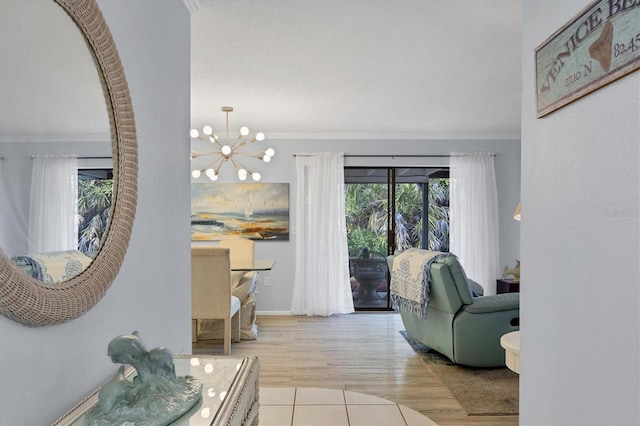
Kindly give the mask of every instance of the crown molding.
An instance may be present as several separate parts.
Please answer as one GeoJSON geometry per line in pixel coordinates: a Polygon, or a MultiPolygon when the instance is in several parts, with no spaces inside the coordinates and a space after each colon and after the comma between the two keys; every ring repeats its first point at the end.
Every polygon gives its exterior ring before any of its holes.
{"type": "Polygon", "coordinates": [[[192,14],[198,11],[201,5],[201,0],[183,0],[184,3],[188,10],[190,14],[192,14]]]}
{"type": "Polygon", "coordinates": [[[22,134],[16,135],[6,134],[0,135],[0,143],[17,143],[30,142],[34,143],[39,142],[53,143],[76,142],[104,142],[111,143],[111,133],[75,133],[73,134],[22,134]]]}
{"type": "Polygon", "coordinates": [[[485,133],[475,132],[391,132],[387,133],[371,132],[301,132],[297,133],[266,133],[267,138],[273,140],[376,140],[521,140],[521,132],[489,132],[485,133]]]}

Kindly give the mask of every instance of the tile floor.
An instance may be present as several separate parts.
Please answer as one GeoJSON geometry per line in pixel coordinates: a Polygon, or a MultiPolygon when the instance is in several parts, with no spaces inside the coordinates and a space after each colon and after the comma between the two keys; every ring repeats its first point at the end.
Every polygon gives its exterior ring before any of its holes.
{"type": "Polygon", "coordinates": [[[260,399],[259,426],[266,426],[382,426],[433,426],[437,424],[416,411],[391,401],[360,393],[336,389],[293,387],[261,387],[260,392],[260,399]]]}

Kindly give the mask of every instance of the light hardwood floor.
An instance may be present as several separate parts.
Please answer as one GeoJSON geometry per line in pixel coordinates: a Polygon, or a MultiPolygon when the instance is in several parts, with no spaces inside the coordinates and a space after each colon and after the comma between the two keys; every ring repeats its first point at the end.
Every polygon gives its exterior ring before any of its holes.
{"type": "MultiPolygon", "coordinates": [[[[446,387],[437,379],[401,335],[398,331],[404,329],[398,313],[359,313],[329,317],[269,316],[259,316],[257,322],[260,332],[257,340],[232,343],[232,356],[255,355],[260,359],[260,385],[267,387],[317,387],[347,390],[376,396],[399,403],[420,412],[440,425],[518,425],[518,416],[468,416],[446,387]]],[[[194,354],[222,354],[222,348],[218,342],[197,342],[193,347],[194,354]]]]}

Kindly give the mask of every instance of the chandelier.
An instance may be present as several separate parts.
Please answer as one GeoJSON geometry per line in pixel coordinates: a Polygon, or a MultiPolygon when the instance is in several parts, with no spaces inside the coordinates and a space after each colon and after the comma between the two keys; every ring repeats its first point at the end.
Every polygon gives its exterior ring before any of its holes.
{"type": "Polygon", "coordinates": [[[226,162],[230,162],[236,168],[238,177],[242,181],[246,180],[249,174],[254,181],[258,181],[262,178],[259,172],[247,168],[239,161],[238,157],[251,157],[256,158],[268,163],[275,154],[275,151],[271,148],[257,152],[246,152],[241,150],[245,145],[264,140],[265,136],[263,132],[259,132],[252,138],[245,138],[249,135],[249,130],[246,126],[241,127],[235,141],[230,142],[229,135],[229,112],[233,112],[233,107],[229,106],[224,106],[220,109],[226,113],[226,135],[224,143],[220,141],[219,137],[213,132],[213,128],[209,125],[205,125],[202,130],[202,134],[196,129],[191,129],[190,134],[191,138],[202,140],[211,144],[217,150],[206,152],[201,152],[191,151],[191,159],[210,156],[215,158],[204,168],[192,170],[192,178],[197,179],[204,173],[210,180],[214,181],[218,179],[220,167],[226,162]]]}

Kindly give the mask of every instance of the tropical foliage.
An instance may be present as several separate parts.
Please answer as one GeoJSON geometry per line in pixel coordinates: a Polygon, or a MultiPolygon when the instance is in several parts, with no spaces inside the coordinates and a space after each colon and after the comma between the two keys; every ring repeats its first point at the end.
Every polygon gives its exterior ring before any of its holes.
{"type": "Polygon", "coordinates": [[[346,184],[345,189],[346,197],[345,201],[346,219],[348,238],[348,249],[351,256],[358,256],[365,247],[372,251],[386,254],[387,212],[387,186],[383,184],[346,184]]]}
{"type": "MultiPolygon", "coordinates": [[[[428,184],[405,183],[396,185],[395,244],[398,249],[403,250],[412,247],[424,247],[422,242],[423,226],[423,190],[428,189],[429,212],[428,219],[428,241],[426,245],[430,250],[448,251],[449,243],[449,180],[444,179],[431,179],[428,184]]],[[[347,184],[345,188],[346,198],[345,202],[349,252],[351,256],[358,256],[364,248],[386,255],[389,210],[386,184],[347,184]]]]}
{"type": "Polygon", "coordinates": [[[97,251],[100,245],[102,238],[108,227],[112,197],[113,183],[113,179],[78,179],[78,203],[79,245],[78,249],[83,252],[92,252],[97,251]]]}
{"type": "Polygon", "coordinates": [[[429,236],[428,249],[436,251],[449,252],[449,179],[442,178],[440,179],[434,179],[430,180],[429,202],[429,236]]]}

